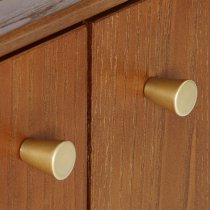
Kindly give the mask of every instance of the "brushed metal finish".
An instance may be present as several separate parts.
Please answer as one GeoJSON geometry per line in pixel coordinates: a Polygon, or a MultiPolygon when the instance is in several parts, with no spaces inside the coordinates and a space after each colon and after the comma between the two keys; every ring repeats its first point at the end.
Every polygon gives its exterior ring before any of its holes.
{"type": "Polygon", "coordinates": [[[20,148],[20,156],[22,160],[31,165],[47,173],[52,175],[58,180],[62,180],[67,178],[70,174],[73,169],[75,163],[76,157],[76,151],[74,146],[72,142],[64,140],[63,141],[55,140],[25,139],[20,148]]]}
{"type": "Polygon", "coordinates": [[[197,99],[197,87],[195,82],[191,80],[177,79],[170,79],[154,78],[150,78],[146,83],[144,89],[144,95],[151,100],[165,108],[174,112],[178,115],[181,116],[185,116],[189,114],[193,109],[196,103],[197,99]]]}

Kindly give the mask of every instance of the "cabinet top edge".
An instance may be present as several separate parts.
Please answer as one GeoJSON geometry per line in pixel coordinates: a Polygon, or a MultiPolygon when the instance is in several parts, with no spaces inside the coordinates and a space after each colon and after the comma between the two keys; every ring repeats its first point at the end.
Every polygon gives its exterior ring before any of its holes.
{"type": "Polygon", "coordinates": [[[96,15],[120,4],[130,0],[71,0],[72,4],[69,6],[60,10],[53,12],[48,15],[32,21],[14,29],[4,34],[0,35],[0,58],[8,54],[26,46],[42,39],[62,30],[66,28],[70,27],[96,15]]]}

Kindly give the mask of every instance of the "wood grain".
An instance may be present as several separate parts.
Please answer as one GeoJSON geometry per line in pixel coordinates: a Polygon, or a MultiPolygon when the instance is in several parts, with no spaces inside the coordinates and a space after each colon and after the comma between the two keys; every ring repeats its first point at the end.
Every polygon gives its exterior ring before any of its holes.
{"type": "Polygon", "coordinates": [[[86,19],[91,17],[113,7],[129,0],[82,0],[73,5],[57,12],[52,13],[52,14],[42,18],[38,20],[32,21],[32,22],[14,30],[1,36],[0,37],[0,57],[32,43],[48,36],[54,33],[66,28],[83,21],[86,19]]]}
{"type": "Polygon", "coordinates": [[[0,35],[2,35],[21,26],[31,22],[37,19],[39,19],[45,16],[55,12],[59,10],[69,6],[79,1],[80,0],[43,0],[28,0],[1,0],[0,3],[0,35]]]}
{"type": "Polygon", "coordinates": [[[86,150],[87,146],[86,141],[86,117],[87,107],[86,98],[87,91],[86,87],[87,71],[87,35],[86,28],[83,27],[78,29],[45,43],[5,61],[0,64],[0,80],[1,84],[0,95],[1,100],[0,105],[0,172],[1,176],[0,183],[0,209],[9,210],[56,210],[60,209],[65,210],[71,210],[86,209],[86,182],[87,178],[86,171],[86,150]],[[25,137],[40,138],[67,139],[75,143],[77,154],[77,158],[75,167],[71,175],[65,181],[57,181],[52,177],[26,164],[19,159],[19,147],[25,137]]]}
{"type": "Polygon", "coordinates": [[[92,210],[159,210],[210,210],[210,184],[209,147],[210,125],[209,117],[210,113],[210,99],[209,50],[210,38],[209,34],[210,6],[208,0],[199,1],[189,0],[153,0],[139,3],[95,22],[92,27],[92,114],[92,127],[91,180],[91,200],[90,204],[92,210]],[[143,88],[145,80],[151,76],[158,76],[176,78],[185,78],[194,79],[198,85],[199,93],[198,102],[194,111],[188,116],[184,118],[175,115],[154,104],[143,97],[143,88]]]}

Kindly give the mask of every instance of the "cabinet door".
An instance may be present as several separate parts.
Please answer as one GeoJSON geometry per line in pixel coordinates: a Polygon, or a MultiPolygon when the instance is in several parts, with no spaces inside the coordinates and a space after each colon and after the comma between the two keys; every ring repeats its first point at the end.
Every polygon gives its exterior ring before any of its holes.
{"type": "Polygon", "coordinates": [[[169,210],[210,210],[209,154],[210,110],[209,105],[210,95],[209,52],[209,5],[208,0],[199,1],[183,0],[149,0],[134,4],[130,6],[93,23],[92,34],[93,38],[92,49],[92,119],[92,133],[91,176],[91,200],[90,204],[92,210],[169,210]],[[187,78],[195,80],[199,88],[198,102],[193,112],[188,117],[179,117],[143,98],[143,88],[145,80],[152,76],[175,78],[187,78]]]}
{"type": "Polygon", "coordinates": [[[56,210],[60,209],[65,210],[78,210],[86,209],[86,101],[87,55],[86,48],[87,36],[85,27],[81,27],[35,47],[0,63],[0,129],[0,190],[1,194],[0,199],[0,209],[9,210],[56,210]],[[19,157],[19,147],[25,137],[53,139],[64,139],[72,141],[75,145],[77,154],[77,158],[74,170],[68,178],[62,181],[58,181],[54,178],[24,163],[19,157]]]}

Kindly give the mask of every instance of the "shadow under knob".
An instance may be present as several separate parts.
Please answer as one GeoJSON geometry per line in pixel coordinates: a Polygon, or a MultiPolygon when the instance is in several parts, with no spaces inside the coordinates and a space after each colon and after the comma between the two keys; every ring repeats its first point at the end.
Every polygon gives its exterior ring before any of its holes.
{"type": "Polygon", "coordinates": [[[189,114],[193,109],[196,103],[197,97],[197,87],[194,81],[190,80],[173,79],[151,78],[146,82],[144,89],[144,94],[145,96],[161,106],[170,110],[174,112],[178,115],[181,116],[185,116],[189,114]]]}
{"type": "Polygon", "coordinates": [[[73,169],[74,167],[75,162],[76,158],[76,151],[74,146],[72,142],[64,140],[62,141],[54,140],[32,139],[28,138],[30,139],[25,139],[20,148],[20,156],[22,160],[31,165],[47,173],[52,175],[58,180],[62,180],[68,177],[73,169]]]}

